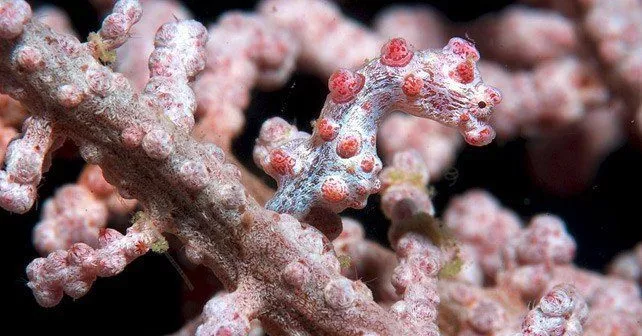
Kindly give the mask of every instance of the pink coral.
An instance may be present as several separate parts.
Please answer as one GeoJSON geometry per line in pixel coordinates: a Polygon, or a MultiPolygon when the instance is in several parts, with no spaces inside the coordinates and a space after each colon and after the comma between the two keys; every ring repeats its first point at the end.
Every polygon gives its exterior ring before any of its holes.
{"type": "MultiPolygon", "coordinates": [[[[149,250],[161,253],[182,245],[184,259],[215,275],[223,288],[210,298],[200,314],[178,333],[204,335],[300,335],[639,335],[640,297],[639,248],[614,260],[608,277],[572,264],[578,247],[561,217],[538,213],[523,228],[521,219],[487,191],[473,190],[452,199],[443,212],[427,182],[438,179],[453,162],[462,138],[470,145],[483,146],[494,140],[495,126],[502,141],[521,136],[543,147],[530,150],[535,169],[573,161],[587,170],[543,171],[543,176],[559,173],[566,180],[588,183],[603,157],[622,139],[622,125],[640,105],[636,94],[639,53],[627,54],[624,49],[638,50],[637,4],[631,1],[581,1],[574,10],[555,1],[539,1],[540,9],[510,8],[496,18],[462,26],[449,22],[430,9],[397,7],[380,16],[376,32],[342,14],[337,5],[319,0],[265,0],[254,13],[228,12],[207,30],[176,2],[119,0],[107,14],[110,0],[97,4],[106,16],[101,28],[83,44],[73,35],[64,16],[50,8],[33,12],[23,0],[0,1],[0,144],[0,207],[21,214],[38,205],[37,194],[55,151],[68,138],[88,164],[75,184],[63,186],[43,207],[42,218],[33,231],[35,248],[44,255],[27,265],[27,284],[40,306],[56,306],[66,295],[79,300],[99,277],[115,276],[149,250]],[[266,119],[254,149],[254,162],[277,181],[277,194],[239,163],[233,140],[240,134],[253,89],[279,89],[299,65],[327,81],[327,100],[309,135],[279,117],[266,119]],[[363,208],[373,193],[380,193],[381,211],[389,223],[387,247],[367,239],[377,229],[336,215],[347,208],[363,208]],[[507,69],[485,61],[478,71],[480,52],[515,68],[507,69]],[[564,132],[572,132],[583,148],[570,150],[564,132]],[[139,208],[128,229],[118,227],[135,207],[139,208]],[[608,16],[604,31],[595,27],[598,15],[608,16]],[[445,37],[470,28],[469,39],[445,37]],[[377,157],[377,126],[385,160],[377,157]]],[[[552,184],[569,191],[570,186],[551,178],[552,184]]]]}

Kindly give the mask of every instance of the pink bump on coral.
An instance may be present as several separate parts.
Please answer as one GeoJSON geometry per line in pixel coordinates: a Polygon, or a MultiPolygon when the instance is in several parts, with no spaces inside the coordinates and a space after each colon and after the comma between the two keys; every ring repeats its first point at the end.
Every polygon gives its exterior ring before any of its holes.
{"type": "Polygon", "coordinates": [[[31,72],[39,70],[45,67],[45,63],[43,60],[42,55],[37,49],[27,46],[18,49],[15,53],[15,61],[19,69],[25,71],[31,72]]]}
{"type": "Polygon", "coordinates": [[[306,265],[299,261],[296,261],[289,264],[283,271],[283,279],[289,284],[295,288],[299,289],[303,287],[310,277],[310,270],[306,265]]]}
{"type": "Polygon", "coordinates": [[[365,77],[361,74],[355,73],[346,69],[340,69],[333,73],[328,80],[328,85],[330,93],[330,96],[335,103],[346,103],[354,99],[355,97],[364,86],[365,77]]]}
{"type": "Polygon", "coordinates": [[[0,38],[5,39],[12,39],[17,37],[22,33],[23,27],[33,15],[30,6],[24,0],[7,0],[0,3],[0,38]]]}
{"type": "Polygon", "coordinates": [[[205,306],[201,315],[202,321],[195,331],[195,335],[200,336],[207,336],[211,335],[222,336],[226,336],[247,335],[250,330],[250,316],[252,308],[248,305],[251,304],[251,293],[243,293],[241,289],[231,293],[220,293],[208,301],[205,306]]]}
{"type": "Polygon", "coordinates": [[[67,84],[58,88],[56,95],[59,103],[63,106],[69,108],[73,108],[77,106],[82,102],[84,97],[84,93],[76,86],[72,84],[67,84]]]}
{"type": "Polygon", "coordinates": [[[332,141],[337,136],[340,126],[335,122],[327,118],[322,118],[316,125],[317,130],[320,137],[325,141],[332,141]]]}
{"type": "Polygon", "coordinates": [[[144,136],[142,143],[142,147],[149,157],[157,160],[161,160],[167,158],[171,153],[173,148],[172,141],[169,134],[162,130],[153,130],[144,136]]]}
{"type": "Polygon", "coordinates": [[[112,13],[107,16],[104,20],[101,28],[98,33],[103,41],[90,41],[90,46],[99,57],[101,52],[113,50],[117,48],[127,41],[128,37],[128,33],[133,25],[139,20],[142,13],[142,9],[140,3],[135,0],[122,0],[115,3],[112,13]]]}
{"type": "Polygon", "coordinates": [[[538,305],[527,315],[522,325],[520,336],[531,336],[542,335],[561,336],[565,335],[570,336],[578,336],[583,335],[583,330],[582,326],[586,320],[588,312],[588,308],[584,299],[571,284],[563,284],[555,287],[551,290],[540,300],[538,305]]]}
{"type": "Polygon", "coordinates": [[[193,190],[199,190],[203,188],[208,184],[210,177],[209,173],[206,166],[200,161],[186,161],[182,163],[179,169],[179,175],[185,185],[189,188],[193,190]]]}
{"type": "Polygon", "coordinates": [[[560,218],[550,215],[538,215],[531,220],[526,228],[518,236],[514,238],[510,245],[515,246],[517,262],[521,264],[565,264],[571,262],[575,254],[576,244],[572,237],[566,232],[564,223],[560,218]]]}
{"type": "Polygon", "coordinates": [[[108,71],[102,67],[92,67],[87,70],[86,75],[86,79],[90,90],[94,93],[102,97],[104,97],[108,95],[112,88],[112,72],[108,71]]]}
{"type": "Polygon", "coordinates": [[[24,213],[30,209],[36,197],[35,189],[39,183],[43,172],[49,169],[50,151],[57,148],[61,140],[55,133],[52,123],[48,120],[38,116],[33,116],[26,121],[23,127],[24,133],[21,138],[14,139],[9,145],[6,153],[4,170],[0,170],[0,206],[13,212],[24,213]]]}
{"type": "Polygon", "coordinates": [[[27,286],[31,288],[38,303],[45,307],[55,306],[62,298],[64,293],[74,298],[78,298],[85,295],[97,277],[113,276],[121,272],[127,264],[148,251],[149,247],[159,234],[156,228],[150,227],[139,229],[131,227],[125,236],[112,229],[103,229],[98,238],[99,249],[95,249],[83,243],[76,243],[67,250],[58,250],[50,254],[45,258],[34,259],[27,267],[27,275],[29,279],[27,286]]]}
{"type": "Polygon", "coordinates": [[[409,97],[414,97],[420,94],[421,90],[423,86],[423,80],[420,78],[411,74],[410,74],[405,77],[404,82],[402,86],[402,92],[409,97]]]}
{"type": "Polygon", "coordinates": [[[414,53],[412,48],[405,39],[401,38],[394,38],[384,44],[381,50],[381,57],[380,59],[382,64],[393,67],[402,67],[408,64],[412,58],[414,53]]]}
{"type": "Polygon", "coordinates": [[[354,292],[352,281],[345,279],[340,279],[338,280],[329,282],[323,290],[326,303],[330,306],[335,309],[348,309],[353,305],[356,298],[355,291],[354,292]]]}

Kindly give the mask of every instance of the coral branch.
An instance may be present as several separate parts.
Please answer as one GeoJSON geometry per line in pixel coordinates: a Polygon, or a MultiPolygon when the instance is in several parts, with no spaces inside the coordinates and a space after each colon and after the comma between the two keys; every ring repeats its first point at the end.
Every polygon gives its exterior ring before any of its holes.
{"type": "Polygon", "coordinates": [[[262,305],[260,294],[255,292],[255,287],[248,284],[239,286],[235,292],[219,294],[207,302],[201,315],[202,323],[196,328],[195,336],[220,335],[248,335],[251,329],[251,321],[257,314],[262,305]]]}
{"type": "Polygon", "coordinates": [[[114,63],[114,68],[125,76],[130,80],[137,91],[141,91],[145,88],[150,76],[148,65],[150,55],[154,50],[154,41],[155,35],[159,28],[165,23],[177,20],[184,20],[191,19],[191,14],[182,6],[178,3],[172,0],[156,0],[154,1],[145,1],[141,3],[144,14],[140,19],[131,29],[129,34],[134,37],[128,41],[116,50],[116,59],[114,63]]]}
{"type": "Polygon", "coordinates": [[[13,127],[5,126],[0,118],[0,165],[3,164],[6,153],[7,148],[10,142],[17,134],[16,130],[13,127]]]}
{"type": "MultiPolygon", "coordinates": [[[[156,105],[163,110],[165,116],[179,128],[186,132],[190,132],[194,126],[194,113],[196,109],[196,98],[189,84],[196,74],[204,68],[206,59],[204,47],[207,41],[207,33],[203,26],[195,21],[183,21],[183,24],[169,23],[164,25],[158,30],[154,43],[155,48],[149,59],[150,78],[144,90],[144,94],[149,105],[156,105]]],[[[137,146],[141,130],[132,129],[123,135],[130,146],[137,146]]],[[[156,140],[148,139],[142,139],[142,147],[155,151],[149,146],[155,146],[156,140]]],[[[165,156],[165,149],[157,148],[162,152],[156,153],[160,156],[165,156]]]]}
{"type": "Polygon", "coordinates": [[[113,276],[123,271],[126,266],[138,257],[146,253],[155,242],[162,238],[157,228],[151,223],[142,223],[138,226],[130,228],[125,236],[117,231],[110,229],[104,229],[97,240],[100,248],[96,250],[84,243],[73,244],[68,251],[60,250],[53,252],[46,258],[37,258],[27,266],[27,275],[29,279],[27,286],[32,289],[35,297],[39,304],[44,307],[52,307],[59,303],[63,296],[63,292],[75,299],[83,296],[87,293],[98,276],[103,277],[113,276]]]}
{"type": "Polygon", "coordinates": [[[299,61],[303,66],[327,78],[334,71],[338,68],[356,68],[362,65],[364,60],[376,56],[376,52],[384,40],[372,33],[360,24],[343,16],[337,6],[329,1],[315,0],[265,0],[260,3],[258,11],[269,20],[293,33],[301,46],[301,57],[299,61]]]}
{"type": "Polygon", "coordinates": [[[129,37],[129,32],[133,25],[139,20],[142,13],[142,9],[138,1],[134,0],[120,0],[114,5],[113,12],[106,17],[103,22],[101,28],[97,34],[91,34],[89,38],[90,39],[89,46],[96,58],[100,58],[104,62],[113,62],[115,55],[113,51],[127,41],[129,37]]]}
{"type": "MultiPolygon", "coordinates": [[[[62,143],[62,138],[55,133],[53,124],[48,118],[41,116],[32,116],[23,125],[24,133],[22,137],[14,140],[8,145],[6,156],[5,169],[0,171],[0,206],[10,211],[18,213],[25,213],[31,208],[37,195],[36,190],[43,174],[50,166],[50,152],[62,143]]],[[[23,63],[17,60],[18,66],[23,63]]]]}
{"type": "Polygon", "coordinates": [[[571,284],[557,285],[545,295],[534,309],[530,311],[522,325],[522,330],[519,336],[541,335],[578,336],[583,335],[582,325],[586,320],[588,313],[588,308],[583,298],[578,294],[576,289],[571,284]]]}
{"type": "Polygon", "coordinates": [[[397,263],[396,255],[390,250],[376,243],[365,238],[364,230],[360,223],[352,219],[346,218],[342,218],[343,232],[332,242],[336,253],[339,257],[342,264],[342,273],[352,279],[360,279],[364,281],[373,292],[374,299],[378,302],[385,304],[396,301],[400,298],[395,292],[390,280],[397,263]]]}
{"type": "Polygon", "coordinates": [[[250,91],[257,84],[265,88],[271,89],[283,85],[293,70],[300,46],[293,41],[292,37],[286,30],[279,28],[263,17],[251,14],[229,13],[220,18],[218,22],[209,29],[211,37],[207,45],[208,58],[205,70],[196,82],[195,87],[201,120],[195,132],[200,137],[218,144],[226,150],[231,147],[231,140],[238,135],[244,123],[243,110],[248,106],[250,91]]]}
{"type": "Polygon", "coordinates": [[[378,33],[382,35],[386,38],[402,37],[408,41],[417,48],[422,49],[437,48],[443,45],[447,42],[447,30],[444,20],[436,10],[427,6],[414,5],[416,6],[394,6],[384,10],[378,15],[375,21],[375,27],[378,33]]]}
{"type": "Polygon", "coordinates": [[[409,325],[415,334],[422,335],[440,335],[436,324],[437,308],[440,301],[437,291],[437,276],[445,261],[442,257],[442,252],[420,228],[406,225],[408,220],[419,214],[434,214],[434,209],[424,185],[428,182],[427,169],[416,152],[403,152],[395,155],[393,165],[382,172],[382,179],[384,183],[382,197],[382,207],[386,216],[392,220],[392,225],[389,231],[389,239],[399,259],[398,265],[395,269],[392,278],[392,283],[401,299],[392,305],[391,309],[395,316],[409,325]]]}
{"type": "Polygon", "coordinates": [[[443,219],[457,239],[471,247],[482,269],[487,276],[493,278],[503,266],[501,259],[501,248],[520,231],[521,222],[517,215],[508,209],[502,208],[497,199],[485,191],[479,190],[471,190],[462,195],[453,198],[444,212],[443,219]]]}
{"type": "Polygon", "coordinates": [[[95,198],[89,190],[79,185],[71,185],[60,188],[54,197],[45,203],[43,211],[43,218],[34,228],[34,244],[39,252],[44,255],[57,250],[66,250],[76,243],[84,243],[95,248],[98,244],[99,233],[106,225],[108,212],[104,203],[95,198]]]}
{"type": "Polygon", "coordinates": [[[58,8],[51,6],[44,6],[37,9],[34,13],[34,17],[51,28],[55,31],[59,33],[72,35],[76,34],[72,26],[70,19],[66,13],[62,10],[58,8]]]}
{"type": "Polygon", "coordinates": [[[638,243],[633,250],[618,255],[611,263],[609,267],[609,273],[613,274],[620,277],[642,283],[642,243],[638,243]]]}
{"type": "Polygon", "coordinates": [[[484,77],[486,82],[499,88],[507,98],[496,108],[496,117],[494,125],[500,138],[509,139],[519,135],[534,136],[568,125],[581,119],[588,111],[606,102],[608,98],[608,92],[599,77],[596,69],[576,58],[563,58],[541,63],[531,71],[524,71],[512,73],[495,64],[481,62],[480,71],[484,77]]]}
{"type": "Polygon", "coordinates": [[[481,52],[499,62],[523,66],[532,66],[550,60],[563,58],[577,51],[580,43],[572,20],[554,11],[516,6],[511,6],[501,13],[482,18],[466,28],[473,40],[477,41],[481,52]]]}

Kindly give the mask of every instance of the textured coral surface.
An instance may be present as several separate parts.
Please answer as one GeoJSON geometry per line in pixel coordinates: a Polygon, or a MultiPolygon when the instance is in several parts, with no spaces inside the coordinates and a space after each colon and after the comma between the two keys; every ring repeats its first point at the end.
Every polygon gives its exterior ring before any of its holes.
{"type": "Polygon", "coordinates": [[[642,189],[640,143],[642,56],[642,3],[636,0],[599,0],[495,2],[435,1],[423,4],[313,0],[264,0],[230,4],[169,0],[96,0],[76,3],[0,0],[0,222],[8,229],[5,247],[10,273],[8,329],[26,334],[327,335],[568,335],[642,336],[642,246],[635,190],[642,189]]]}

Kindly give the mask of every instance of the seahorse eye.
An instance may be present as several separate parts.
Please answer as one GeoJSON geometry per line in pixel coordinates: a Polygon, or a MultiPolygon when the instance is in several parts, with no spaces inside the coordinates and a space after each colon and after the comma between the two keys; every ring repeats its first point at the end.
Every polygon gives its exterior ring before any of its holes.
{"type": "Polygon", "coordinates": [[[482,109],[486,107],[487,106],[486,102],[482,101],[479,101],[478,103],[478,107],[482,109]]]}

